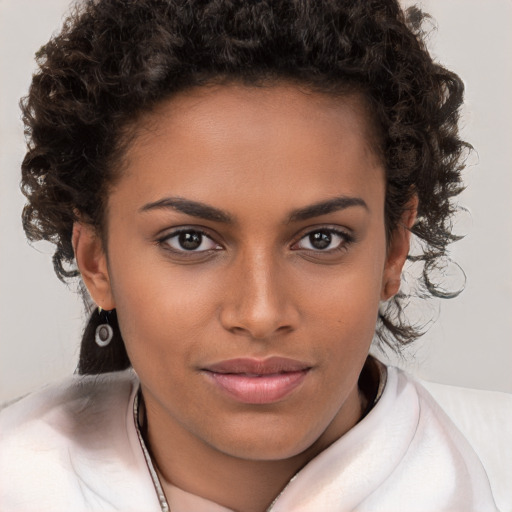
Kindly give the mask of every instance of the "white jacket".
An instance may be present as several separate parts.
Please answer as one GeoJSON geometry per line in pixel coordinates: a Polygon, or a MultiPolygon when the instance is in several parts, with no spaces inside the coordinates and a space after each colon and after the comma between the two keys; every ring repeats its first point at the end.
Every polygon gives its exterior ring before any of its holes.
{"type": "MultiPolygon", "coordinates": [[[[133,370],[96,377],[74,377],[60,384],[32,394],[0,412],[0,512],[87,512],[119,510],[125,512],[159,512],[161,507],[135,426],[133,406],[139,383],[133,370]]],[[[485,471],[478,457],[461,433],[422,385],[400,370],[388,367],[386,384],[380,399],[367,416],[341,438],[311,461],[293,478],[270,508],[271,512],[339,512],[343,511],[416,512],[489,512],[497,510],[485,471]]],[[[181,512],[180,505],[169,498],[171,512],[181,512]]]]}

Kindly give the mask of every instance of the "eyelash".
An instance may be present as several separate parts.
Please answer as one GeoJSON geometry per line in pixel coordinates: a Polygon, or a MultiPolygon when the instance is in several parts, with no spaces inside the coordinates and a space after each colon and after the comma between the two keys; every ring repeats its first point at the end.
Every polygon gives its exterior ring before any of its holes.
{"type": "Polygon", "coordinates": [[[207,233],[203,230],[199,228],[190,228],[181,228],[174,231],[157,240],[157,243],[163,247],[164,249],[177,254],[184,255],[195,255],[207,253],[217,250],[220,250],[221,246],[207,233]],[[201,236],[201,245],[203,244],[205,238],[218,246],[216,248],[199,251],[195,250],[179,249],[174,248],[169,245],[170,240],[178,237],[183,234],[188,234],[196,234],[201,236]]]}
{"type": "Polygon", "coordinates": [[[319,228],[309,230],[298,239],[299,240],[292,245],[295,246],[302,241],[310,237],[316,233],[326,233],[330,235],[334,235],[338,236],[341,240],[338,246],[334,248],[322,250],[320,249],[309,249],[305,248],[304,250],[317,254],[333,254],[340,251],[345,251],[351,243],[355,241],[354,237],[346,231],[331,227],[317,227],[319,228]]]}
{"type": "MultiPolygon", "coordinates": [[[[185,227],[176,230],[158,239],[157,244],[161,246],[166,250],[175,254],[190,256],[204,255],[222,249],[222,246],[218,243],[206,232],[199,228],[185,227]],[[170,246],[169,241],[178,237],[183,234],[193,234],[200,235],[201,239],[199,247],[204,243],[204,238],[217,245],[216,247],[199,251],[192,249],[188,250],[184,248],[180,249],[174,248],[170,246]]],[[[355,241],[354,237],[345,231],[331,227],[319,227],[315,229],[311,229],[302,235],[297,241],[292,244],[292,250],[301,250],[301,248],[294,249],[300,242],[317,233],[324,233],[337,236],[342,239],[337,247],[329,249],[315,249],[303,248],[304,251],[316,254],[333,254],[347,249],[349,245],[355,241]]]]}

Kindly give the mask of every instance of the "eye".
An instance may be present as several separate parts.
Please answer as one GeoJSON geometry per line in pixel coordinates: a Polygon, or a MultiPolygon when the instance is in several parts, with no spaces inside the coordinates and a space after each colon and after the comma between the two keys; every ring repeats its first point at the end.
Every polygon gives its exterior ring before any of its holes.
{"type": "Polygon", "coordinates": [[[190,229],[181,230],[172,234],[161,240],[161,243],[167,245],[172,250],[178,252],[201,252],[221,249],[222,247],[202,231],[190,229]]]}
{"type": "Polygon", "coordinates": [[[333,229],[324,228],[323,229],[319,229],[310,232],[300,239],[299,242],[295,244],[294,249],[304,249],[314,251],[328,252],[342,249],[352,241],[351,236],[341,231],[333,229]]]}

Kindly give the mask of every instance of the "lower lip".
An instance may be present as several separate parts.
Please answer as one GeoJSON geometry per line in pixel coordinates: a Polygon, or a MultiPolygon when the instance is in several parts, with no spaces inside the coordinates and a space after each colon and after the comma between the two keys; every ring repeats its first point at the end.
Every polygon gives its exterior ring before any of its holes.
{"type": "Polygon", "coordinates": [[[243,374],[237,374],[206,372],[219,388],[228,395],[240,402],[250,404],[267,404],[276,402],[282,400],[296,389],[304,381],[309,370],[307,369],[300,371],[290,372],[277,374],[257,376],[250,376],[243,374]]]}

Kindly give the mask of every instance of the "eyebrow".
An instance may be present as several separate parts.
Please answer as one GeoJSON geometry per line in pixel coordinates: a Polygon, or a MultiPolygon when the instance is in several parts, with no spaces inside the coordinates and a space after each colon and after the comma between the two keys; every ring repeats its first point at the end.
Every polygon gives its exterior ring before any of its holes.
{"type": "MultiPolygon", "coordinates": [[[[204,203],[178,197],[167,197],[154,202],[148,203],[139,209],[140,213],[154,210],[165,209],[172,209],[186,214],[192,216],[207,220],[223,223],[233,223],[235,218],[227,212],[204,203]]],[[[292,211],[288,218],[288,223],[303,221],[316,217],[352,207],[359,206],[369,211],[367,204],[362,198],[345,196],[340,196],[327,200],[323,201],[292,211]]]]}
{"type": "Polygon", "coordinates": [[[224,223],[233,223],[233,217],[228,213],[224,211],[197,201],[190,200],[178,197],[168,197],[145,205],[138,211],[144,212],[161,209],[173,209],[188,215],[212,221],[224,223]]]}
{"type": "Polygon", "coordinates": [[[362,207],[366,210],[369,211],[368,205],[362,198],[345,196],[340,196],[328,200],[319,202],[293,211],[290,216],[288,222],[295,222],[307,220],[316,217],[352,207],[362,207]]]}

